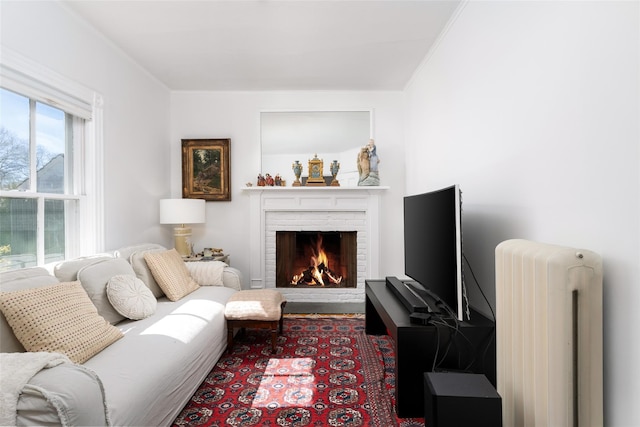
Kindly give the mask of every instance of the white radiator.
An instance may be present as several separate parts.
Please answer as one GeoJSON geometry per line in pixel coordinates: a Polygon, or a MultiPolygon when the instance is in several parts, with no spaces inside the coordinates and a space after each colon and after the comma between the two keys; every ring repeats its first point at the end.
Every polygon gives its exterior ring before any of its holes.
{"type": "Polygon", "coordinates": [[[508,240],[496,246],[496,331],[497,389],[502,398],[504,427],[603,426],[602,279],[602,261],[599,255],[589,251],[539,243],[523,240],[508,240]]]}

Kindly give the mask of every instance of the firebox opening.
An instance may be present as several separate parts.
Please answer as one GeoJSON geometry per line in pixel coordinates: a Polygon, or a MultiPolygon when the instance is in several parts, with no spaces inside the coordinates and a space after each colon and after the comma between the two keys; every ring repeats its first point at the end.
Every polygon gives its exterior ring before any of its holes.
{"type": "Polygon", "coordinates": [[[357,283],[356,276],[356,232],[322,231],[276,231],[276,287],[312,287],[339,288],[356,287],[357,283]]]}

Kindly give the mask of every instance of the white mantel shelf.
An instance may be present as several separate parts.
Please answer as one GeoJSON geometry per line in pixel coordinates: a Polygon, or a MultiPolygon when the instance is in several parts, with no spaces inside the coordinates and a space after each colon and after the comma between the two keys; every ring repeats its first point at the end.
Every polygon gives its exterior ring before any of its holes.
{"type": "Polygon", "coordinates": [[[300,191],[304,192],[313,191],[349,192],[358,191],[367,191],[372,192],[388,190],[391,187],[385,186],[362,186],[352,187],[330,186],[301,186],[295,187],[291,186],[287,187],[279,186],[253,186],[251,187],[243,187],[241,191],[256,192],[293,192],[300,191]]]}

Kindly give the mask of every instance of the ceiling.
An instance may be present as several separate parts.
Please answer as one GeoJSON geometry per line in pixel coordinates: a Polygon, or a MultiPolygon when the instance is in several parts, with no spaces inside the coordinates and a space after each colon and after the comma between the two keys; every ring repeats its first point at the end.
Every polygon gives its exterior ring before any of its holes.
{"type": "Polygon", "coordinates": [[[461,1],[412,0],[352,1],[330,0],[264,0],[258,1],[222,0],[62,0],[65,4],[171,90],[402,90],[435,41],[461,1]]]}

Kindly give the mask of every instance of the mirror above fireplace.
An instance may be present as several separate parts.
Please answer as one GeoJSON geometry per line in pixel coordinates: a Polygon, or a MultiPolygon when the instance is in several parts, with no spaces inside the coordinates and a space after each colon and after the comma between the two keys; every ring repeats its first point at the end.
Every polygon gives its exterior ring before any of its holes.
{"type": "Polygon", "coordinates": [[[297,160],[303,165],[302,177],[307,176],[307,163],[315,155],[324,160],[324,175],[330,175],[329,164],[336,159],[340,164],[339,179],[342,186],[357,186],[357,156],[359,148],[367,144],[369,139],[373,137],[373,117],[372,110],[337,111],[264,111],[260,113],[261,163],[261,174],[280,175],[289,187],[295,178],[292,169],[293,162],[297,160]]]}

